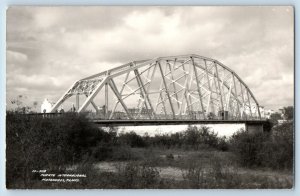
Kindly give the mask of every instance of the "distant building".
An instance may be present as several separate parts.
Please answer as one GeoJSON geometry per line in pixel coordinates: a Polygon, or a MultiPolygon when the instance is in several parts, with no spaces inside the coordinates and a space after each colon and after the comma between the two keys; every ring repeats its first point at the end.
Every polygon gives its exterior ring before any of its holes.
{"type": "MultiPolygon", "coordinates": [[[[41,113],[50,113],[52,108],[55,103],[54,102],[50,102],[46,97],[41,105],[41,113]]],[[[65,111],[63,110],[63,106],[61,105],[59,110],[56,111],[61,112],[65,111]]]]}
{"type": "Polygon", "coordinates": [[[277,113],[273,110],[269,109],[270,110],[265,110],[264,113],[265,118],[270,119],[270,116],[275,113],[277,113]]]}
{"type": "MultiPolygon", "coordinates": [[[[244,111],[245,113],[246,114],[250,116],[252,112],[252,114],[258,113],[258,110],[257,105],[252,103],[251,105],[251,109],[248,107],[246,107],[244,111]]],[[[261,118],[267,118],[265,113],[266,111],[263,106],[259,106],[259,110],[260,112],[261,118]]]]}
{"type": "Polygon", "coordinates": [[[53,103],[51,103],[46,97],[45,99],[41,105],[41,113],[50,113],[51,111],[51,110],[53,103]]]}
{"type": "Polygon", "coordinates": [[[278,124],[279,125],[280,125],[284,123],[289,122],[288,120],[283,119],[279,119],[277,120],[278,124]]]}

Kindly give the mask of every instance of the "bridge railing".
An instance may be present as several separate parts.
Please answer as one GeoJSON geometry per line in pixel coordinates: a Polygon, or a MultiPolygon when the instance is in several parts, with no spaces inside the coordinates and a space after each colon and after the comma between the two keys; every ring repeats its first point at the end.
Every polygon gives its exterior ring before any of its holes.
{"type": "MultiPolygon", "coordinates": [[[[130,120],[124,113],[116,113],[112,119],[107,119],[109,118],[105,117],[110,115],[105,115],[102,113],[89,112],[79,113],[81,114],[74,112],[66,112],[62,113],[33,113],[25,114],[29,117],[51,118],[55,118],[63,116],[72,115],[83,115],[92,120],[130,120]]],[[[238,118],[234,116],[227,115],[226,117],[222,116],[206,116],[195,114],[175,115],[175,119],[173,115],[168,115],[162,114],[164,115],[156,115],[155,119],[159,120],[225,120],[264,120],[263,118],[261,119],[257,117],[244,116],[244,118],[238,118]]],[[[153,120],[152,116],[151,118],[147,115],[142,115],[132,113],[133,118],[132,120],[153,120]]]]}

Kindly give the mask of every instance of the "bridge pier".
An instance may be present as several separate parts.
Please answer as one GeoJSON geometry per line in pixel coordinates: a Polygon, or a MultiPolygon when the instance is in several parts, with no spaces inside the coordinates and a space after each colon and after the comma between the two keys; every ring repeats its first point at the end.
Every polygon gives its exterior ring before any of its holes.
{"type": "Polygon", "coordinates": [[[260,123],[258,123],[246,122],[245,124],[245,128],[247,132],[252,133],[257,133],[270,132],[271,128],[271,125],[269,121],[264,121],[260,123]]]}
{"type": "Polygon", "coordinates": [[[246,123],[245,126],[246,131],[249,133],[253,134],[257,133],[261,133],[264,132],[263,125],[264,124],[250,124],[246,123]]]}

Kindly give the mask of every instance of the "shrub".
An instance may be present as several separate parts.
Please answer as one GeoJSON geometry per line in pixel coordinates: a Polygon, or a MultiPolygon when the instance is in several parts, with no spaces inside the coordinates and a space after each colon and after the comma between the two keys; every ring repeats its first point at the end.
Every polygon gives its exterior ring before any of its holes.
{"type": "Polygon", "coordinates": [[[131,147],[144,147],[146,146],[146,142],[143,140],[142,136],[137,135],[136,133],[132,131],[133,132],[127,133],[121,133],[118,138],[118,142],[121,144],[123,144],[127,145],[131,147]]]}
{"type": "MultiPolygon", "coordinates": [[[[6,142],[7,146],[6,150],[7,164],[6,170],[7,178],[7,188],[28,188],[32,185],[31,180],[33,176],[32,170],[38,170],[42,169],[53,170],[62,170],[65,165],[83,161],[93,153],[94,147],[96,147],[99,142],[110,142],[112,139],[108,133],[98,128],[91,123],[83,116],[78,116],[74,114],[66,114],[66,115],[53,118],[44,118],[41,116],[30,116],[13,112],[8,112],[6,118],[6,142]]],[[[102,152],[106,150],[102,148],[102,152]]]]}
{"type": "Polygon", "coordinates": [[[218,149],[222,151],[228,151],[229,147],[229,145],[227,141],[227,139],[224,135],[224,137],[218,138],[217,150],[218,149]]]}
{"type": "Polygon", "coordinates": [[[291,170],[293,166],[293,146],[294,142],[293,133],[293,123],[285,123],[285,124],[274,126],[271,131],[271,133],[249,133],[243,130],[233,135],[231,139],[231,150],[238,155],[239,159],[243,166],[252,167],[266,167],[274,169],[287,169],[291,170]]]}
{"type": "Polygon", "coordinates": [[[170,160],[174,160],[174,155],[171,153],[166,155],[166,159],[170,160]]]}
{"type": "Polygon", "coordinates": [[[138,165],[138,164],[134,162],[130,162],[126,164],[118,164],[117,167],[117,171],[119,188],[155,188],[160,180],[159,172],[155,167],[151,167],[144,164],[142,165],[138,165]]]}
{"type": "Polygon", "coordinates": [[[262,151],[261,156],[264,156],[264,165],[271,168],[276,169],[287,169],[291,170],[293,167],[293,162],[294,158],[293,153],[294,146],[293,123],[284,123],[284,124],[277,126],[273,127],[272,132],[272,134],[268,141],[265,142],[263,153],[262,151]]]}
{"type": "Polygon", "coordinates": [[[202,164],[198,164],[190,163],[188,169],[186,170],[182,170],[182,176],[185,181],[187,181],[187,182],[191,189],[192,188],[202,188],[205,186],[206,182],[205,168],[204,168],[202,164]]]}
{"type": "Polygon", "coordinates": [[[99,144],[94,148],[92,157],[97,161],[101,161],[109,159],[113,157],[112,155],[113,151],[113,147],[108,145],[105,143],[101,143],[99,144]]]}
{"type": "Polygon", "coordinates": [[[249,133],[245,130],[241,130],[233,135],[231,139],[231,147],[232,151],[236,153],[239,157],[240,161],[243,166],[249,167],[262,166],[262,158],[264,157],[259,156],[260,153],[264,145],[264,142],[267,140],[268,134],[264,133],[249,133]]]}

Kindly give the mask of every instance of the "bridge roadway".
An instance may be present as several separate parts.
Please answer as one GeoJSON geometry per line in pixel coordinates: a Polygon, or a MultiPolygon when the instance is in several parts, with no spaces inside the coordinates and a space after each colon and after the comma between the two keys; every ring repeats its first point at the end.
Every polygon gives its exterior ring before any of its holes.
{"type": "Polygon", "coordinates": [[[138,120],[116,120],[92,119],[91,121],[96,124],[104,126],[135,126],[156,125],[178,125],[187,124],[191,125],[196,124],[236,124],[257,125],[262,125],[267,123],[269,121],[265,120],[194,120],[190,119],[178,120],[161,120],[163,119],[153,120],[146,119],[138,120]]]}
{"type": "MultiPolygon", "coordinates": [[[[250,132],[265,131],[270,131],[270,123],[269,121],[264,119],[260,120],[247,119],[239,120],[232,120],[210,119],[206,120],[186,119],[174,119],[176,120],[168,119],[137,119],[133,120],[127,119],[115,119],[111,120],[103,119],[91,118],[90,121],[100,126],[108,127],[115,126],[144,126],[167,125],[199,125],[204,124],[202,125],[211,124],[245,124],[245,128],[250,132]]],[[[78,113],[34,113],[32,114],[28,114],[28,116],[38,116],[44,118],[53,118],[65,115],[78,115],[78,113]]]]}

